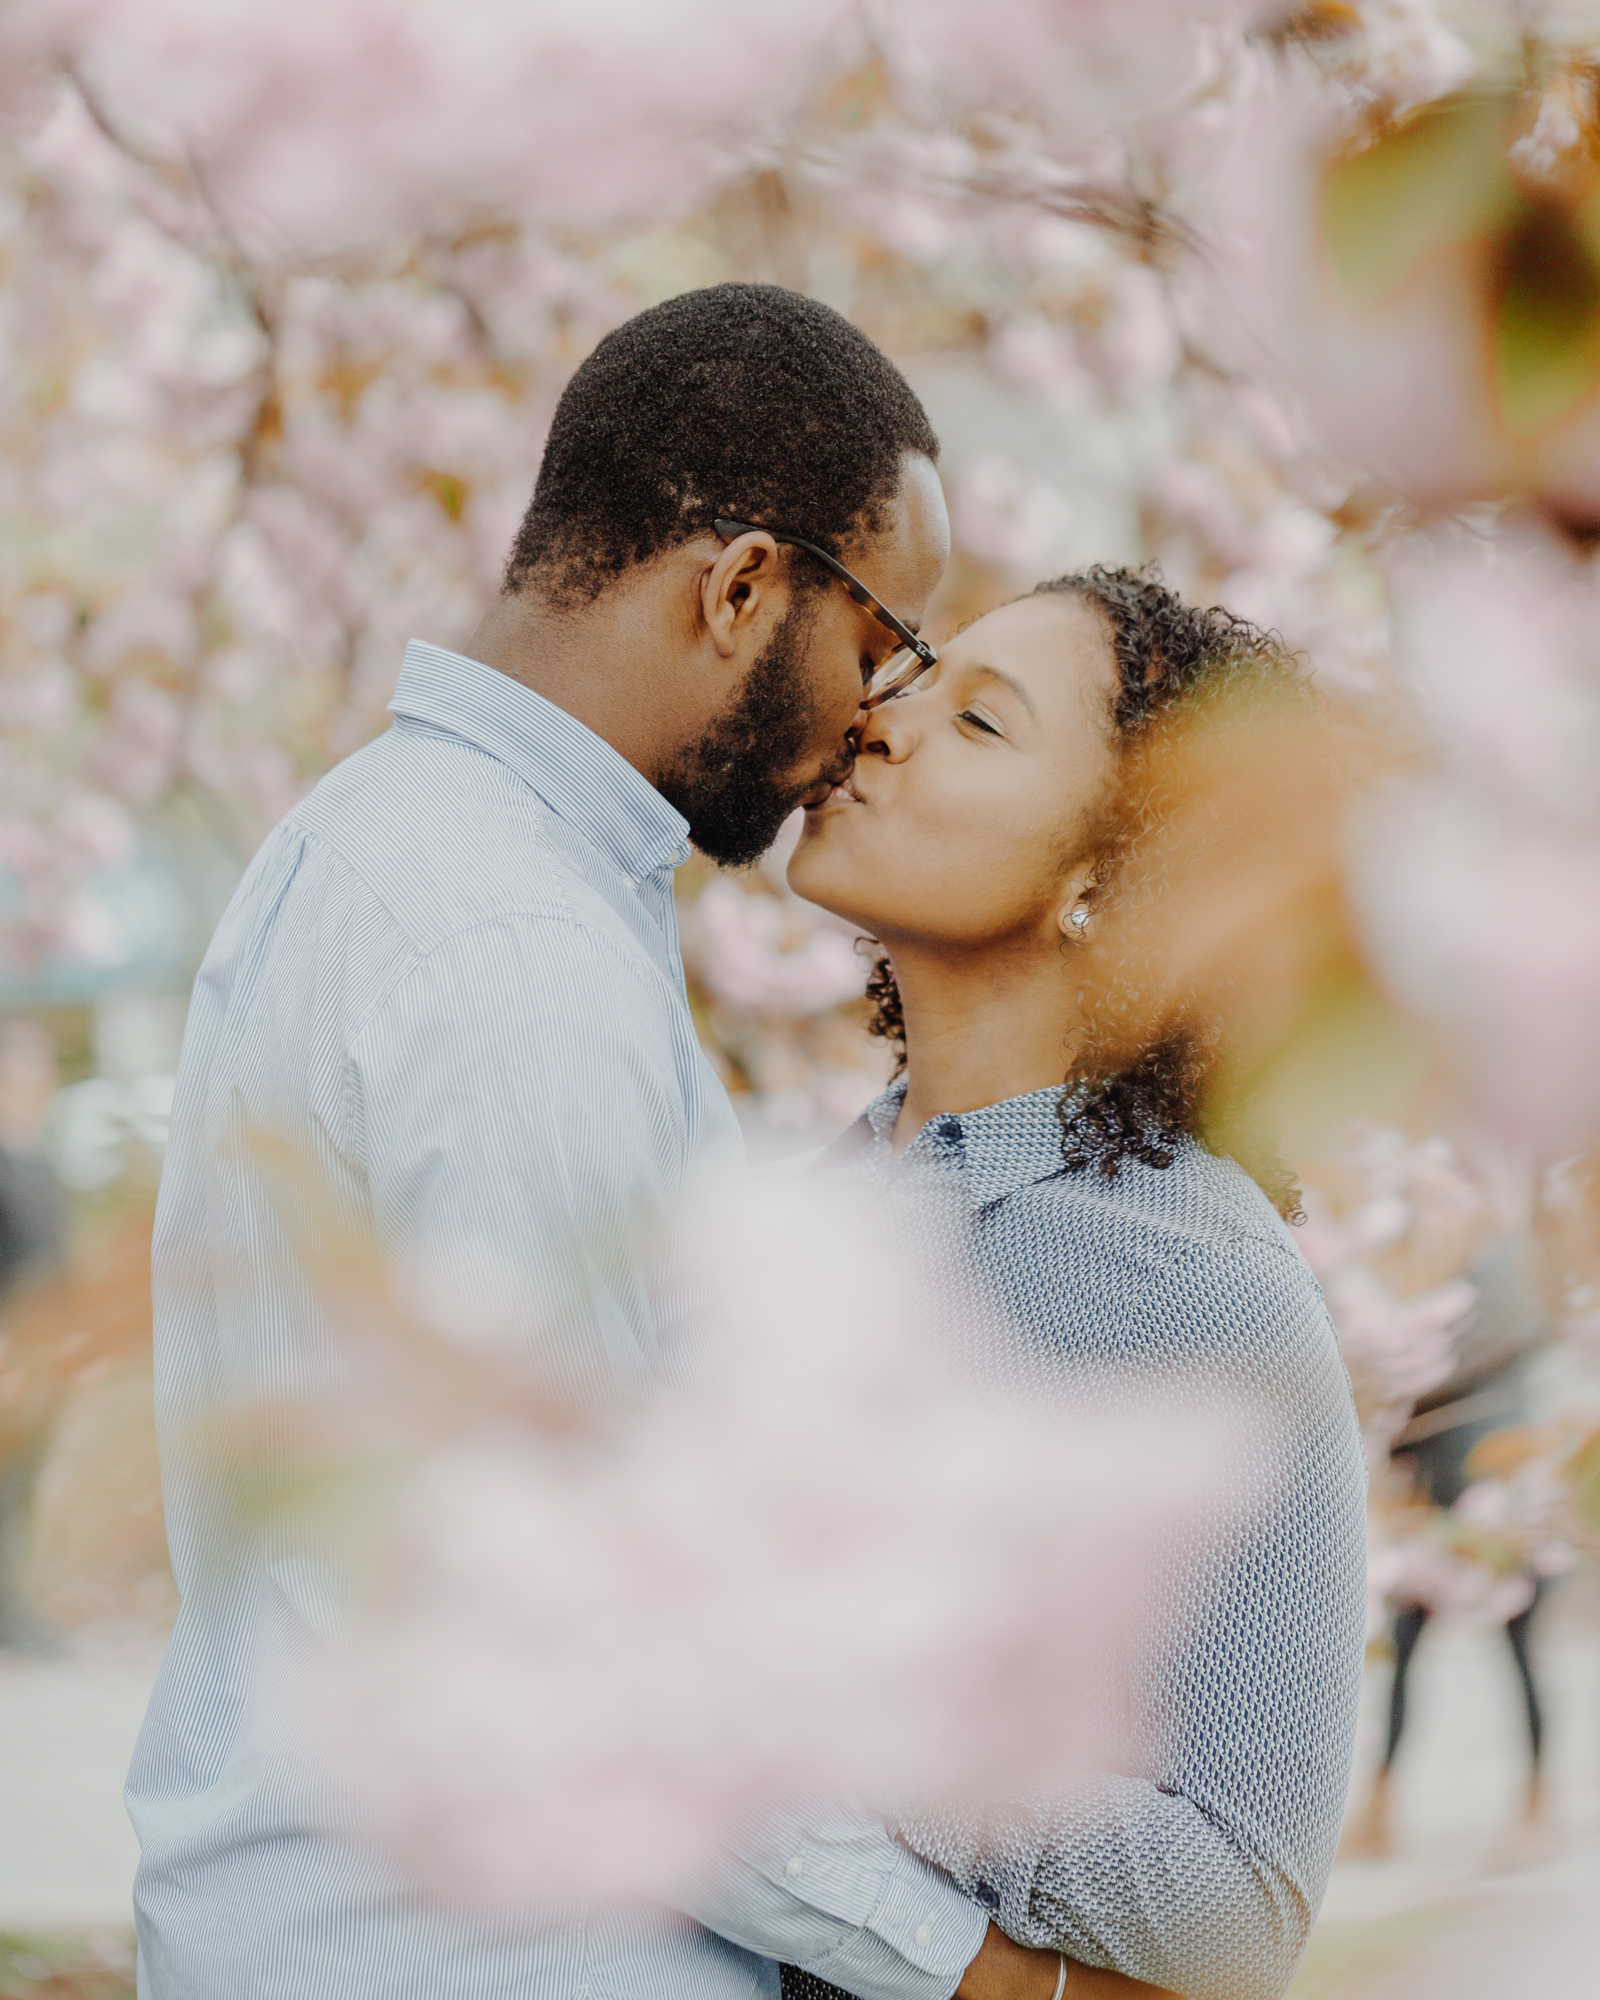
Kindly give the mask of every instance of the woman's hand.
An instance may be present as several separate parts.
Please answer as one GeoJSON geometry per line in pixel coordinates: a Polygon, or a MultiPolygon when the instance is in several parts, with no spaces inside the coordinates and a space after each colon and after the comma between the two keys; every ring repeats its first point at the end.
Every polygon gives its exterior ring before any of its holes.
{"type": "MultiPolygon", "coordinates": [[[[984,1942],[956,1990],[955,2000],[1054,2000],[1063,1962],[1058,1952],[1032,1949],[1017,1944],[991,1921],[984,1942]]],[[[1060,2000],[1154,2000],[1180,2000],[1182,1998],[1118,1973],[1089,1967],[1069,1959],[1060,2000]]]]}

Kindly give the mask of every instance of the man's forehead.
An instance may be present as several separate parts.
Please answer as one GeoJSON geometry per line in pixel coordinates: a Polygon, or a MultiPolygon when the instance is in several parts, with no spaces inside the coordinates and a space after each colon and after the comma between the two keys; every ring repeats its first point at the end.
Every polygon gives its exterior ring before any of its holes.
{"type": "Polygon", "coordinates": [[[942,485],[933,462],[921,453],[907,453],[901,460],[901,478],[892,499],[880,506],[877,531],[866,537],[860,552],[861,563],[875,565],[886,584],[892,580],[904,591],[926,597],[939,581],[950,553],[950,529],[942,485]]]}

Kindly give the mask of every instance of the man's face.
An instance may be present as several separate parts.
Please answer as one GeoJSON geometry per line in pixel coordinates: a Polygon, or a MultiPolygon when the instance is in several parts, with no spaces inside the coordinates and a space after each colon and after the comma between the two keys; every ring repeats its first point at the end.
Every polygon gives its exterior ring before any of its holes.
{"type": "MultiPolygon", "coordinates": [[[[897,645],[893,635],[803,551],[788,551],[795,586],[788,609],[736,695],[691,751],[658,781],[660,790],[689,822],[695,845],[710,858],[729,866],[748,865],[769,847],[783,822],[796,807],[826,794],[853,762],[852,730],[858,720],[864,681],[897,645]]],[[[901,482],[881,529],[844,554],[849,567],[889,609],[915,630],[948,560],[950,537],[942,490],[931,460],[908,452],[903,461],[901,482]]]]}

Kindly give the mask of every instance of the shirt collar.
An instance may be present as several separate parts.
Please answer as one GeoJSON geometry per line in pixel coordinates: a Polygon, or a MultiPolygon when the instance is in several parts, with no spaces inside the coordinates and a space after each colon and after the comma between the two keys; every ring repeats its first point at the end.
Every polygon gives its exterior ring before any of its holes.
{"type": "Polygon", "coordinates": [[[505,674],[471,658],[430,643],[411,640],[389,710],[399,719],[452,733],[499,759],[538,794],[554,813],[635,883],[688,857],[688,823],[650,783],[608,743],[567,712],[505,674]]]}
{"type": "MultiPolygon", "coordinates": [[[[938,1161],[959,1167],[972,1206],[981,1206],[1063,1172],[1062,1128],[1057,1110],[1062,1086],[1055,1085],[961,1114],[943,1114],[929,1121],[900,1158],[938,1161]]],[[[907,1087],[903,1077],[889,1086],[822,1157],[826,1162],[839,1164],[871,1154],[887,1154],[907,1087]]]]}

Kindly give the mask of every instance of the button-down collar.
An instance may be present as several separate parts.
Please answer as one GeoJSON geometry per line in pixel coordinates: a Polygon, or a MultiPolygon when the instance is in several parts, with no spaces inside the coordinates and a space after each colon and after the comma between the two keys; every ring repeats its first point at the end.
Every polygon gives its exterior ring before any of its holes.
{"type": "Polygon", "coordinates": [[[688,855],[688,823],[651,784],[607,742],[567,712],[505,674],[471,658],[430,643],[411,640],[390,710],[398,719],[451,733],[493,755],[517,774],[571,827],[636,885],[681,863],[688,855]]]}
{"type": "Polygon", "coordinates": [[[1059,1084],[960,1114],[942,1113],[926,1122],[896,1163],[893,1153],[893,1137],[907,1087],[902,1077],[874,1100],[829,1152],[837,1160],[855,1159],[886,1175],[899,1164],[941,1164],[958,1168],[971,1205],[982,1206],[1063,1171],[1059,1084]]]}

